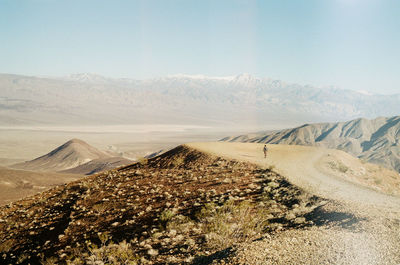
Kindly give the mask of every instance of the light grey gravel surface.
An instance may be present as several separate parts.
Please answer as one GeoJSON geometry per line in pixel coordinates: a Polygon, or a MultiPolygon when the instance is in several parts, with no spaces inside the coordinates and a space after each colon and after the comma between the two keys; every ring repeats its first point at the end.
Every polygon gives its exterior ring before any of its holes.
{"type": "MultiPolygon", "coordinates": [[[[292,146],[270,145],[269,157],[265,160],[259,155],[262,145],[237,143],[215,143],[211,144],[197,143],[193,145],[201,150],[226,157],[250,162],[261,166],[272,165],[293,184],[312,194],[316,195],[329,201],[315,216],[310,216],[310,220],[315,220],[315,224],[310,227],[297,227],[269,235],[255,242],[236,246],[234,254],[223,262],[230,264],[363,264],[400,264],[400,198],[384,194],[323,172],[318,165],[321,158],[334,152],[341,156],[341,151],[300,146],[292,146]]],[[[342,152],[343,156],[348,155],[342,152]]]]}
{"type": "Polygon", "coordinates": [[[291,229],[273,234],[254,242],[237,246],[235,254],[226,263],[233,264],[346,264],[360,264],[364,265],[377,264],[400,264],[400,216],[394,212],[389,213],[385,210],[373,209],[366,209],[362,211],[357,207],[350,209],[351,205],[343,205],[335,202],[331,202],[324,206],[325,210],[332,212],[336,210],[344,215],[349,212],[355,215],[325,224],[302,228],[291,229]]]}

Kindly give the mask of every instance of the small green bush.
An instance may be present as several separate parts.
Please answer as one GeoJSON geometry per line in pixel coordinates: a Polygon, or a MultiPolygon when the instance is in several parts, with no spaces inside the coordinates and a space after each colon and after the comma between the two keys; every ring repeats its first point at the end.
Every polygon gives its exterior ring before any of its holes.
{"type": "Polygon", "coordinates": [[[123,241],[117,244],[112,242],[108,233],[102,233],[98,235],[101,242],[100,246],[90,242],[87,242],[87,251],[83,253],[79,250],[75,250],[75,254],[70,256],[66,261],[67,265],[84,265],[82,264],[95,265],[99,264],[116,265],[124,264],[129,265],[137,265],[140,259],[134,252],[132,247],[130,243],[123,241]]]}
{"type": "Polygon", "coordinates": [[[98,203],[100,204],[96,204],[92,206],[92,209],[96,212],[100,214],[103,213],[108,210],[108,208],[107,204],[103,203],[98,203]]]}
{"type": "Polygon", "coordinates": [[[329,162],[328,163],[328,164],[332,169],[337,170],[343,173],[346,173],[349,169],[348,167],[339,161],[335,162],[331,161],[329,162]]]}
{"type": "Polygon", "coordinates": [[[374,181],[376,185],[380,185],[382,183],[382,179],[375,179],[374,181]]]}
{"type": "Polygon", "coordinates": [[[0,253],[4,253],[9,252],[16,243],[15,240],[11,239],[8,240],[1,243],[0,244],[0,253]]]}
{"type": "Polygon", "coordinates": [[[177,157],[172,161],[174,162],[172,162],[175,167],[179,167],[183,165],[184,165],[185,161],[186,160],[182,157],[177,157]]]}
{"type": "Polygon", "coordinates": [[[222,249],[226,248],[234,244],[253,240],[261,234],[265,230],[268,225],[268,216],[269,212],[264,208],[257,207],[252,203],[244,201],[246,202],[235,203],[234,201],[227,201],[222,207],[216,207],[215,204],[208,204],[196,215],[202,225],[208,245],[213,248],[222,249]]]}
{"type": "Polygon", "coordinates": [[[347,166],[339,162],[338,165],[338,170],[343,173],[346,173],[349,169],[347,166]]]}
{"type": "Polygon", "coordinates": [[[144,157],[141,157],[137,158],[138,163],[142,165],[147,165],[148,161],[148,159],[144,157]]]}
{"type": "Polygon", "coordinates": [[[48,258],[44,260],[42,258],[41,264],[44,265],[56,265],[57,263],[57,258],[53,257],[49,257],[51,258],[48,258]]]}
{"type": "Polygon", "coordinates": [[[160,222],[161,225],[163,229],[165,229],[168,223],[175,215],[176,214],[172,211],[167,209],[168,210],[165,210],[161,213],[159,218],[160,222]]]}

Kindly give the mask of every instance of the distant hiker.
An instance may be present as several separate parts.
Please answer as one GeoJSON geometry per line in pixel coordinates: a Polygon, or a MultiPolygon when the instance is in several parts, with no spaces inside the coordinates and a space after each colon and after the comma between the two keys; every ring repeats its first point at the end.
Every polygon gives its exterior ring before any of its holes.
{"type": "Polygon", "coordinates": [[[264,154],[264,158],[266,158],[268,149],[266,145],[265,144],[263,150],[264,154]]]}

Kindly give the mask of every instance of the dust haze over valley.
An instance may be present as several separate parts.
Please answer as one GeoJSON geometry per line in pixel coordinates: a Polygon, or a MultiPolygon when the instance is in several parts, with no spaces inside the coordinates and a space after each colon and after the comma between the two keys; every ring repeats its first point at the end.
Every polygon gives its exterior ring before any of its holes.
{"type": "MultiPolygon", "coordinates": [[[[222,77],[213,77],[202,75],[173,75],[149,79],[110,78],[94,74],[74,74],[64,77],[39,77],[5,74],[0,75],[0,165],[22,170],[88,175],[129,164],[144,158],[158,155],[184,143],[197,142],[230,141],[321,146],[343,150],[358,158],[399,171],[400,167],[399,124],[400,103],[400,94],[382,95],[342,89],[331,86],[321,87],[302,85],[246,74],[222,77]],[[316,123],[327,121],[331,123],[316,123]]],[[[360,182],[375,186],[376,178],[366,178],[360,182]]]]}
{"type": "Polygon", "coordinates": [[[78,74],[63,78],[44,78],[14,75],[0,74],[0,86],[2,93],[0,99],[0,126],[57,125],[100,125],[175,124],[198,125],[227,128],[232,128],[277,127],[281,128],[311,122],[343,121],[356,118],[374,118],[380,116],[393,116],[399,113],[400,109],[398,105],[400,94],[386,95],[369,94],[332,87],[317,87],[309,85],[302,85],[269,78],[262,78],[247,74],[224,77],[213,77],[198,75],[172,75],[164,77],[140,80],[135,79],[109,78],[92,74],[78,74]]]}
{"type": "Polygon", "coordinates": [[[76,138],[81,139],[102,150],[118,156],[123,156],[129,159],[135,159],[162,150],[169,149],[183,142],[188,142],[201,140],[216,140],[227,135],[224,131],[207,133],[209,130],[205,127],[181,125],[145,125],[104,126],[33,126],[0,128],[0,164],[7,165],[36,158],[52,150],[71,139],[76,138]]]}
{"type": "Polygon", "coordinates": [[[168,149],[185,142],[210,140],[217,140],[228,135],[268,129],[283,129],[311,122],[342,121],[360,117],[373,118],[380,116],[392,116],[400,113],[400,95],[376,95],[330,87],[324,88],[294,84],[268,78],[259,78],[250,74],[222,77],[175,75],[144,80],[109,78],[93,74],[76,74],[61,78],[22,76],[18,75],[0,74],[0,164],[4,165],[23,160],[29,160],[49,151],[72,138],[82,139],[103,150],[109,149],[131,159],[164,149],[168,149]]]}

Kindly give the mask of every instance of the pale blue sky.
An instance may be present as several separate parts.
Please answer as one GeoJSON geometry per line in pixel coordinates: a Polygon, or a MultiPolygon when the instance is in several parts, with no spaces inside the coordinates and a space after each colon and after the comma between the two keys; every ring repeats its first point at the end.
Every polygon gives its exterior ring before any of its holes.
{"type": "Polygon", "coordinates": [[[84,72],[96,73],[113,77],[148,78],[180,73],[189,74],[201,74],[217,76],[232,75],[246,72],[261,77],[269,77],[302,84],[325,85],[335,85],[342,88],[382,93],[400,93],[400,0],[270,0],[259,1],[245,0],[238,1],[215,0],[203,1],[197,0],[131,1],[109,0],[0,0],[0,72],[34,75],[49,75],[58,76],[84,72]]]}

